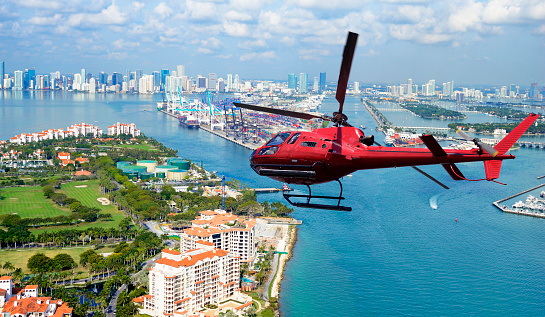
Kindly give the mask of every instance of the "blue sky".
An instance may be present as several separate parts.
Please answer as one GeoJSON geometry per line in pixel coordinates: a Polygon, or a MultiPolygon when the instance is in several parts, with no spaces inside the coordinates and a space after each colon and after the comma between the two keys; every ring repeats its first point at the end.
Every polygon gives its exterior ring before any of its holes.
{"type": "Polygon", "coordinates": [[[366,83],[404,83],[410,77],[417,84],[433,79],[440,83],[453,80],[457,83],[507,85],[512,83],[527,87],[533,80],[545,85],[545,0],[454,0],[448,1],[402,0],[369,1],[365,0],[188,0],[184,1],[104,0],[1,0],[0,5],[0,60],[5,60],[7,72],[33,67],[39,75],[59,70],[64,74],[79,72],[82,67],[93,73],[143,69],[145,74],[163,68],[174,69],[177,64],[185,64],[187,75],[194,76],[213,72],[224,78],[227,73],[238,73],[242,79],[262,79],[287,80],[287,74],[306,72],[311,78],[325,71],[329,82],[337,79],[343,46],[349,30],[360,34],[350,80],[366,83]]]}

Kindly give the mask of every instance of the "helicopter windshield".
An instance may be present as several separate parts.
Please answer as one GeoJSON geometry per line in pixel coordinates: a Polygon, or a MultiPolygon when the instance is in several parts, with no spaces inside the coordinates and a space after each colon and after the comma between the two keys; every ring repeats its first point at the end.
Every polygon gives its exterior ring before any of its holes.
{"type": "Polygon", "coordinates": [[[285,133],[280,133],[278,134],[265,145],[269,146],[279,145],[281,144],[289,137],[291,133],[289,132],[283,132],[285,133]]]}

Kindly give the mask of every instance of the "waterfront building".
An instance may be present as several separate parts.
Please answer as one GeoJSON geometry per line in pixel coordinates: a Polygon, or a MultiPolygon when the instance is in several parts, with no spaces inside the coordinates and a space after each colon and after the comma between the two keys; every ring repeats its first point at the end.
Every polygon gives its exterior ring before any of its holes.
{"type": "Polygon", "coordinates": [[[413,85],[412,80],[410,77],[408,80],[406,93],[408,96],[412,96],[413,90],[412,91],[413,85]]]}
{"type": "Polygon", "coordinates": [[[91,78],[89,81],[89,92],[92,93],[96,93],[96,82],[95,78],[91,78]]]}
{"type": "Polygon", "coordinates": [[[300,73],[299,78],[300,83],[299,84],[299,92],[302,93],[307,93],[308,91],[308,74],[306,73],[300,73]]]}
{"type": "Polygon", "coordinates": [[[183,65],[177,65],[177,76],[180,77],[185,76],[185,66],[183,65]]]}
{"type": "Polygon", "coordinates": [[[170,71],[167,69],[162,69],[161,72],[161,84],[163,88],[165,84],[166,75],[167,76],[171,75],[170,74],[170,71]]]}
{"type": "Polygon", "coordinates": [[[326,72],[321,72],[320,75],[320,92],[323,92],[326,88],[326,72]]]}
{"type": "Polygon", "coordinates": [[[360,94],[359,82],[354,82],[354,86],[353,86],[354,88],[353,89],[354,93],[358,94],[359,92],[360,94]]]}
{"type": "Polygon", "coordinates": [[[216,91],[217,77],[218,76],[214,73],[209,73],[208,79],[208,83],[207,87],[209,91],[214,92],[216,91]]]}
{"type": "Polygon", "coordinates": [[[18,70],[14,72],[14,85],[13,89],[16,90],[22,90],[23,88],[23,71],[18,70]]]}
{"type": "Polygon", "coordinates": [[[119,122],[115,123],[117,124],[108,127],[108,135],[113,135],[126,134],[135,137],[140,135],[140,130],[136,129],[136,125],[133,123],[127,124],[123,124],[119,122]]]}
{"type": "Polygon", "coordinates": [[[232,91],[233,87],[233,78],[232,74],[227,74],[227,79],[226,88],[227,92],[228,92],[232,91]]]}
{"type": "Polygon", "coordinates": [[[319,92],[319,77],[314,77],[313,88],[314,93],[319,92]]]}
{"type": "Polygon", "coordinates": [[[14,288],[11,276],[2,276],[0,279],[0,316],[5,317],[39,316],[48,317],[71,317],[73,309],[61,300],[56,300],[49,297],[38,297],[38,285],[28,285],[23,289],[14,294],[14,288]]]}
{"type": "Polygon", "coordinates": [[[154,89],[154,91],[159,91],[161,86],[161,76],[159,72],[157,71],[153,71],[154,89]]]}
{"type": "Polygon", "coordinates": [[[5,68],[5,63],[4,61],[0,61],[0,88],[5,88],[4,86],[5,68]]]}
{"type": "Polygon", "coordinates": [[[528,98],[533,99],[539,99],[539,95],[538,84],[537,82],[533,82],[535,83],[531,83],[529,92],[528,94],[528,98]]]}
{"type": "MultiPolygon", "coordinates": [[[[136,298],[134,302],[141,302],[143,306],[139,313],[155,316],[175,316],[186,317],[195,315],[207,305],[218,305],[232,297],[241,297],[239,279],[240,269],[239,258],[228,252],[214,247],[210,242],[199,242],[198,247],[187,252],[181,252],[170,249],[162,250],[161,258],[155,261],[155,265],[149,269],[149,294],[136,298]]],[[[247,301],[252,302],[250,297],[247,301]]]]}
{"type": "Polygon", "coordinates": [[[234,79],[233,83],[233,87],[232,88],[235,92],[239,90],[240,80],[238,73],[237,75],[236,73],[234,79]]]}
{"type": "Polygon", "coordinates": [[[218,209],[213,211],[209,210],[200,212],[200,216],[192,221],[192,227],[184,230],[180,235],[180,250],[183,252],[196,248],[199,241],[205,241],[211,243],[217,248],[221,249],[240,257],[240,262],[254,262],[257,251],[255,237],[255,229],[256,219],[246,220],[230,213],[226,213],[224,210],[218,209]]]}
{"type": "Polygon", "coordinates": [[[297,87],[297,76],[296,78],[295,74],[289,74],[288,77],[288,89],[293,89],[294,91],[297,87]]]}

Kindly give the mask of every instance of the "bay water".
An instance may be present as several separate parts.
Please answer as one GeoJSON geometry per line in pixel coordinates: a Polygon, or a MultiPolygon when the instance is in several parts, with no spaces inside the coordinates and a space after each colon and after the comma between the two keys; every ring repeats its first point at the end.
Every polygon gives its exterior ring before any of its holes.
{"type": "MultiPolygon", "coordinates": [[[[360,171],[343,179],[345,205],[354,207],[352,212],[329,211],[295,208],[294,217],[302,221],[292,257],[286,266],[280,292],[280,310],[284,316],[362,316],[366,315],[453,316],[466,315],[489,316],[545,316],[545,219],[505,214],[494,207],[492,202],[545,182],[536,178],[545,174],[545,150],[521,148],[512,152],[517,159],[504,162],[500,179],[506,186],[490,182],[453,181],[440,166],[427,166],[423,169],[451,188],[445,190],[410,168],[403,168],[360,171]]],[[[5,140],[17,134],[37,132],[51,128],[65,128],[71,124],[83,122],[100,126],[105,132],[108,126],[118,122],[133,123],[145,134],[179,151],[179,155],[229,178],[236,178],[251,187],[282,187],[281,183],[255,174],[249,166],[248,158],[251,151],[202,130],[186,130],[173,118],[155,110],[159,95],[138,95],[93,94],[61,92],[26,92],[0,91],[0,139],[5,140]]],[[[366,134],[375,134],[380,143],[383,135],[374,131],[375,124],[357,98],[348,96],[345,103],[345,111],[354,126],[366,125],[366,134]]],[[[427,123],[434,126],[446,126],[447,122],[434,121],[430,123],[402,112],[383,112],[395,125],[405,120],[413,126],[427,123]]],[[[476,179],[484,177],[483,163],[458,164],[467,178],[476,179]]],[[[312,191],[316,194],[336,195],[339,189],[337,183],[317,185],[312,191]]],[[[328,96],[320,110],[329,113],[337,109],[336,100],[328,96]]],[[[260,200],[283,201],[281,194],[259,195],[260,200]]],[[[525,200],[526,195],[504,202],[509,205],[520,199],[525,200]]],[[[475,115],[467,120],[487,119],[482,115],[475,115]]],[[[528,193],[537,196],[544,188],[528,193]]],[[[306,191],[305,187],[294,186],[297,191],[306,191]]],[[[545,142],[545,138],[531,138],[536,141],[545,142]]]]}

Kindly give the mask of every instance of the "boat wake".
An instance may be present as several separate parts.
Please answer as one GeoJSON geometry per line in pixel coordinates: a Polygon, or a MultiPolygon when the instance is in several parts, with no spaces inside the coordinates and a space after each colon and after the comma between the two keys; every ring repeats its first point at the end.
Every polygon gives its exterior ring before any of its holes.
{"type": "Polygon", "coordinates": [[[438,208],[438,200],[439,194],[433,196],[429,199],[430,207],[435,210],[438,208]]]}

